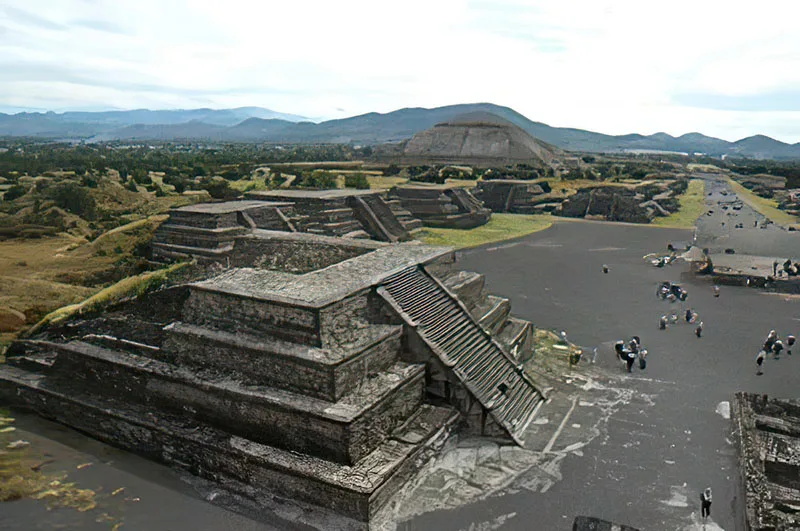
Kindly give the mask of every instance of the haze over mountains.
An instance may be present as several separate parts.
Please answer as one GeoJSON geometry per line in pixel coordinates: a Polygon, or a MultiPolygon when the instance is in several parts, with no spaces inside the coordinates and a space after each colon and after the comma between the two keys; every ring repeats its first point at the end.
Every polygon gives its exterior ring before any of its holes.
{"type": "Polygon", "coordinates": [[[800,158],[800,144],[787,144],[760,134],[732,142],[692,132],[676,138],[663,132],[647,136],[635,134],[613,136],[574,128],[560,128],[533,121],[509,108],[487,103],[453,105],[431,109],[407,108],[384,114],[370,113],[349,118],[314,123],[303,117],[255,107],[216,110],[208,109],[174,110],[136,110],[128,111],[0,114],[0,136],[19,136],[71,140],[101,141],[120,140],[176,141],[182,140],[237,142],[316,143],[343,143],[374,144],[407,140],[417,133],[467,113],[484,112],[502,117],[539,139],[566,150],[593,152],[620,152],[642,150],[669,151],[775,159],[800,158]]]}

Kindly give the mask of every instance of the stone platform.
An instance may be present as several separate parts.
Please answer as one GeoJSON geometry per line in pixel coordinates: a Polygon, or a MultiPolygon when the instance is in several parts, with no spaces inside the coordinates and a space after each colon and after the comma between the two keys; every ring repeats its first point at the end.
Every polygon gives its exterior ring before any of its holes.
{"type": "Polygon", "coordinates": [[[397,201],[414,217],[420,219],[425,226],[444,228],[469,229],[486,224],[491,216],[491,210],[487,208],[466,189],[441,186],[406,185],[393,188],[389,194],[392,199],[397,201]]]}
{"type": "Polygon", "coordinates": [[[756,531],[800,529],[800,400],[776,399],[749,393],[737,393],[731,405],[733,430],[739,453],[739,478],[746,497],[746,529],[756,531]]]}
{"type": "MultiPolygon", "coordinates": [[[[237,239],[227,261],[233,266],[220,273],[216,264],[210,277],[140,296],[13,343],[0,370],[0,398],[11,405],[25,407],[115,445],[184,468],[235,490],[301,501],[352,520],[356,529],[368,529],[370,518],[437,452],[460,417],[465,430],[518,441],[546,399],[521,368],[520,361],[531,354],[532,324],[509,316],[510,301],[486,294],[482,275],[454,272],[454,251],[415,244],[387,244],[254,229],[237,239]]],[[[215,208],[216,216],[240,216],[241,208],[215,208]]]]}
{"type": "Polygon", "coordinates": [[[299,215],[295,223],[297,230],[310,233],[352,237],[366,237],[389,242],[405,241],[410,239],[407,229],[398,219],[388,204],[384,201],[383,192],[370,190],[337,189],[333,190],[297,190],[253,191],[247,194],[247,199],[273,202],[292,202],[299,215]]]}
{"type": "Polygon", "coordinates": [[[715,282],[719,284],[761,287],[768,287],[784,293],[800,293],[800,276],[790,276],[783,272],[783,263],[787,261],[785,257],[769,257],[738,254],[729,254],[720,253],[708,255],[714,268],[711,274],[715,282]],[[778,275],[774,274],[773,263],[778,262],[778,275]]]}
{"type": "Polygon", "coordinates": [[[501,212],[525,214],[559,211],[561,202],[556,199],[539,199],[551,190],[546,182],[542,184],[526,180],[497,179],[480,181],[474,195],[479,200],[494,212],[501,212]],[[539,204],[544,205],[552,204],[552,208],[538,208],[539,204]]]}

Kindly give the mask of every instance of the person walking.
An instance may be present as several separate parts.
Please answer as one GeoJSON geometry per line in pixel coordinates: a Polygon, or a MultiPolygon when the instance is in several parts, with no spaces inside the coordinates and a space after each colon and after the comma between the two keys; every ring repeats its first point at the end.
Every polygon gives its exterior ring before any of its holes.
{"type": "Polygon", "coordinates": [[[701,338],[704,327],[704,323],[701,321],[697,326],[695,329],[695,333],[698,338],[701,338]]]}
{"type": "Polygon", "coordinates": [[[609,271],[609,266],[607,264],[603,264],[602,266],[602,270],[604,274],[607,274],[609,271]]]}
{"type": "Polygon", "coordinates": [[[688,323],[690,323],[692,319],[693,314],[693,310],[691,308],[687,308],[685,312],[685,321],[688,323]]]}
{"type": "Polygon", "coordinates": [[[766,338],[764,343],[763,348],[766,352],[770,352],[775,342],[778,338],[777,334],[775,330],[771,330],[766,338]]]}
{"type": "Polygon", "coordinates": [[[792,348],[795,343],[796,339],[794,335],[793,337],[791,334],[787,336],[787,354],[791,356],[792,354],[792,348]]]}
{"type": "Polygon", "coordinates": [[[778,338],[773,345],[772,349],[773,353],[773,357],[775,360],[779,359],[781,351],[782,351],[784,347],[782,341],[778,338]]]}
{"type": "Polygon", "coordinates": [[[659,320],[659,324],[658,326],[660,330],[665,330],[667,325],[667,319],[666,315],[662,315],[659,320]]]}
{"type": "Polygon", "coordinates": [[[646,360],[648,352],[646,349],[642,349],[639,353],[639,364],[640,370],[645,370],[646,366],[646,360]]]}
{"type": "Polygon", "coordinates": [[[701,511],[702,517],[704,521],[710,516],[710,509],[712,502],[712,492],[710,487],[707,487],[701,494],[701,511]]]}
{"type": "Polygon", "coordinates": [[[756,359],[757,366],[758,366],[756,375],[763,375],[762,367],[764,360],[766,357],[766,351],[762,349],[758,353],[756,359]]]}
{"type": "Polygon", "coordinates": [[[714,285],[712,289],[713,295],[716,299],[717,298],[720,296],[720,288],[718,285],[714,285]]]}

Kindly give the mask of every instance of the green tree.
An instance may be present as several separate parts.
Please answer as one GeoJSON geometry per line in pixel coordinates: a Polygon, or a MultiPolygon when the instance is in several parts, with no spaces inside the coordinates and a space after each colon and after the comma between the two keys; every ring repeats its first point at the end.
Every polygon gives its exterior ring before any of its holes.
{"type": "Polygon", "coordinates": [[[96,212],[96,202],[87,189],[75,183],[67,182],[51,187],[48,191],[48,195],[58,207],[75,214],[87,220],[91,220],[95,218],[96,212]]]}
{"type": "Polygon", "coordinates": [[[12,186],[7,190],[3,196],[3,200],[9,202],[23,196],[27,193],[27,189],[23,186],[19,184],[12,186]]]}
{"type": "Polygon", "coordinates": [[[360,172],[350,174],[345,174],[345,187],[349,188],[364,189],[369,189],[370,185],[366,175],[360,172]]]}

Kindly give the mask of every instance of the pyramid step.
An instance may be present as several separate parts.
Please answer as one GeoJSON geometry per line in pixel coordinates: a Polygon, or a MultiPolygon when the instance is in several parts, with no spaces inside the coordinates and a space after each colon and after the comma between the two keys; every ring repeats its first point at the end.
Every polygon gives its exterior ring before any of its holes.
{"type": "Polygon", "coordinates": [[[219,481],[229,488],[247,490],[289,501],[304,502],[362,522],[368,521],[442,446],[459,415],[452,409],[422,405],[373,450],[352,466],[340,464],[238,437],[207,424],[189,420],[183,415],[174,415],[123,400],[103,400],[79,390],[67,394],[54,388],[40,375],[33,375],[11,366],[0,366],[0,398],[6,403],[31,409],[40,414],[119,447],[174,466],[179,466],[213,481],[219,481]]]}
{"type": "Polygon", "coordinates": [[[233,375],[245,385],[265,385],[333,402],[363,383],[365,379],[388,368],[396,362],[401,346],[402,326],[374,325],[361,331],[357,342],[344,349],[323,349],[272,338],[265,339],[241,332],[233,333],[209,329],[177,321],[165,328],[166,338],[164,345],[165,360],[176,365],[192,367],[204,371],[217,371],[233,375]]]}
{"type": "Polygon", "coordinates": [[[51,377],[64,392],[79,389],[106,398],[122,397],[157,410],[175,411],[197,421],[212,424],[233,434],[345,464],[353,464],[370,452],[415,410],[421,405],[424,388],[424,366],[398,363],[364,381],[361,386],[335,403],[268,387],[248,386],[228,377],[210,376],[132,354],[113,351],[78,341],[50,345],[57,358],[50,372],[51,377]]]}
{"type": "Polygon", "coordinates": [[[510,312],[510,301],[506,298],[488,295],[483,303],[479,303],[472,312],[478,320],[480,325],[491,334],[497,333],[505,323],[510,312]]]}

